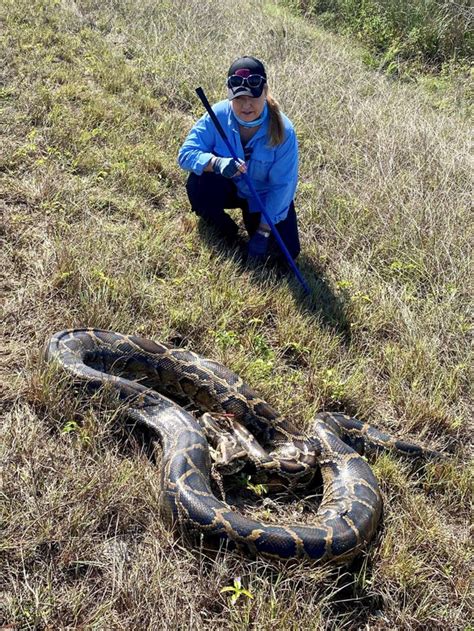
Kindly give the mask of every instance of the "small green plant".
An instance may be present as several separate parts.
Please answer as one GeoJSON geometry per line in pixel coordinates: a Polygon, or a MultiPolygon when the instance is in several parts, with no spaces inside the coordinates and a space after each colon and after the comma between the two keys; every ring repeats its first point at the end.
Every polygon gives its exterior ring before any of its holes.
{"type": "Polygon", "coordinates": [[[242,487],[250,490],[260,497],[268,493],[268,485],[260,483],[255,483],[251,481],[251,475],[245,474],[241,474],[239,481],[242,487]]]}
{"type": "Polygon", "coordinates": [[[333,368],[323,369],[321,380],[322,380],[322,384],[332,400],[336,401],[340,401],[344,397],[345,393],[345,382],[342,381],[336,371],[333,368]]]}
{"type": "Polygon", "coordinates": [[[341,280],[335,282],[337,288],[343,290],[350,289],[353,285],[352,281],[345,279],[341,279],[341,280]]]}
{"type": "Polygon", "coordinates": [[[263,380],[270,377],[274,370],[274,360],[270,359],[266,360],[261,358],[258,358],[249,364],[248,369],[248,379],[254,379],[257,381],[263,380]]]}
{"type": "Polygon", "coordinates": [[[221,589],[220,593],[231,593],[230,600],[231,604],[235,605],[239,598],[242,596],[252,599],[254,598],[253,594],[248,590],[242,587],[241,577],[236,577],[233,582],[233,586],[227,586],[221,589]]]}
{"type": "Polygon", "coordinates": [[[229,348],[235,348],[240,345],[238,332],[232,330],[220,329],[214,333],[215,338],[217,343],[222,350],[226,350],[229,348]]]}
{"type": "Polygon", "coordinates": [[[91,438],[86,429],[80,425],[75,421],[72,420],[65,423],[62,428],[61,433],[64,434],[76,434],[82,444],[87,445],[91,444],[91,438]]]}

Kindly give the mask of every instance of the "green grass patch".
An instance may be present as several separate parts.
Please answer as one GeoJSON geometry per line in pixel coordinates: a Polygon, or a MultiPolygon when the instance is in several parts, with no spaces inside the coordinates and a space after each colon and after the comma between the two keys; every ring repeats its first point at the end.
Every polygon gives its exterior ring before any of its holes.
{"type": "Polygon", "coordinates": [[[439,2],[435,0],[404,0],[397,2],[390,0],[363,0],[362,2],[353,0],[297,0],[289,4],[306,15],[315,16],[326,26],[355,34],[375,55],[375,64],[384,66],[388,72],[396,72],[400,61],[410,60],[415,63],[439,66],[452,60],[468,62],[473,53],[472,8],[469,2],[439,2]]]}

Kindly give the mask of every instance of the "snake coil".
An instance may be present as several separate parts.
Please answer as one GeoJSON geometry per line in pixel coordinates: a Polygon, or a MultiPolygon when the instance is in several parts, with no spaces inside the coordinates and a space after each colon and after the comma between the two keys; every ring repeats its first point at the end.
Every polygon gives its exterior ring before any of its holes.
{"type": "Polygon", "coordinates": [[[342,414],[323,413],[316,415],[310,436],[302,434],[247,386],[240,377],[218,363],[184,349],[174,348],[142,338],[96,329],[73,329],[55,333],[47,344],[45,354],[47,362],[57,362],[78,382],[86,384],[89,390],[97,390],[108,384],[126,406],[127,416],[157,433],[163,450],[162,482],[166,504],[174,519],[187,529],[197,530],[207,536],[225,540],[232,546],[251,554],[287,559],[304,557],[324,561],[347,562],[357,555],[373,537],[381,516],[382,498],[375,476],[361,454],[370,447],[391,448],[408,455],[434,453],[391,437],[366,424],[342,414]],[[269,525],[244,517],[214,495],[210,478],[211,464],[209,442],[213,445],[212,451],[223,467],[244,458],[252,460],[255,465],[288,481],[309,479],[319,467],[322,475],[324,490],[319,508],[311,525],[269,525]],[[168,397],[191,401],[203,414],[200,421],[168,397]],[[219,415],[225,415],[226,430],[218,421],[219,415]]]}

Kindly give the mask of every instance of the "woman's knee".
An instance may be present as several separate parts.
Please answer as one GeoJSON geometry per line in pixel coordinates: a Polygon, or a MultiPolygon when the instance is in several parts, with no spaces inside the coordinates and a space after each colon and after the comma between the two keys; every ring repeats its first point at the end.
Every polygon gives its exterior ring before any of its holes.
{"type": "Polygon", "coordinates": [[[212,209],[215,211],[223,211],[228,205],[230,199],[234,193],[233,188],[235,185],[225,178],[216,174],[206,172],[199,176],[190,172],[186,185],[187,194],[192,207],[193,211],[200,215],[206,212],[206,209],[212,209]]]}
{"type": "Polygon", "coordinates": [[[295,260],[301,251],[296,214],[293,202],[291,204],[286,218],[277,224],[276,227],[290,255],[295,260]]]}

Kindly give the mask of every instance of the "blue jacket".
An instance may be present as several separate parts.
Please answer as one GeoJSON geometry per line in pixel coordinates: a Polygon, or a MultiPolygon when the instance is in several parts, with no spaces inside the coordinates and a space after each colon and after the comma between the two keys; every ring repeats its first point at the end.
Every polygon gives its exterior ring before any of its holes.
{"type": "MultiPolygon", "coordinates": [[[[246,145],[246,151],[252,150],[251,157],[246,162],[248,168],[247,172],[272,222],[277,223],[286,218],[289,206],[293,199],[296,191],[298,171],[298,148],[296,136],[293,126],[289,119],[282,113],[285,135],[283,143],[274,147],[268,145],[267,138],[269,116],[264,122],[257,132],[246,145]]],[[[181,168],[201,175],[212,156],[230,157],[229,151],[216,129],[209,115],[205,113],[194,125],[179,151],[178,162],[181,168]]],[[[244,161],[244,151],[240,138],[238,121],[234,118],[229,100],[223,100],[214,105],[213,110],[226,133],[227,137],[237,156],[244,161]]],[[[239,176],[231,180],[236,184],[239,196],[248,200],[250,212],[259,212],[260,210],[243,177],[239,176]]]]}

